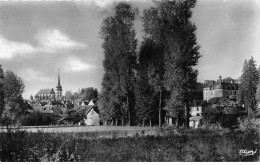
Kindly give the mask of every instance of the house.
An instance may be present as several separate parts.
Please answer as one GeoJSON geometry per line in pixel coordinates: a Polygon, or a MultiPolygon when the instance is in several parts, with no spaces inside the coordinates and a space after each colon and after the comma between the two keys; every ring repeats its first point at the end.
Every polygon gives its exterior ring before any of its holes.
{"type": "Polygon", "coordinates": [[[85,111],[86,109],[85,114],[86,118],[84,120],[86,125],[100,125],[100,120],[99,111],[97,106],[87,105],[89,106],[84,107],[86,108],[85,111]]]}
{"type": "Polygon", "coordinates": [[[89,101],[82,101],[80,105],[81,106],[83,107],[88,105],[89,103],[89,101]]]}
{"type": "Polygon", "coordinates": [[[189,126],[191,127],[198,128],[201,121],[203,117],[202,115],[203,111],[203,109],[209,104],[204,100],[194,100],[190,105],[190,110],[189,114],[190,114],[189,122],[189,126]]]}
{"type": "Polygon", "coordinates": [[[211,82],[208,86],[203,89],[203,100],[208,100],[215,97],[228,97],[232,95],[237,96],[238,88],[239,88],[239,84],[232,79],[230,82],[224,82],[220,76],[218,80],[216,82],[214,81],[211,82]]]}

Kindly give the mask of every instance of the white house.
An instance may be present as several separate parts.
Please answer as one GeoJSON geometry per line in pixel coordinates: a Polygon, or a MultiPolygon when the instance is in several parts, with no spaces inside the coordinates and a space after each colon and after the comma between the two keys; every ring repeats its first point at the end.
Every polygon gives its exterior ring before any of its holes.
{"type": "Polygon", "coordinates": [[[202,101],[194,100],[194,101],[190,106],[190,111],[189,113],[191,117],[189,118],[190,122],[189,120],[189,126],[192,127],[197,128],[199,127],[199,123],[200,123],[203,117],[202,118],[203,109],[207,104],[207,102],[206,101],[202,101]]]}
{"type": "Polygon", "coordinates": [[[100,125],[100,120],[98,108],[97,106],[93,106],[89,105],[85,107],[89,109],[87,109],[85,115],[86,113],[86,119],[85,117],[84,121],[86,124],[87,125],[100,125]]]}

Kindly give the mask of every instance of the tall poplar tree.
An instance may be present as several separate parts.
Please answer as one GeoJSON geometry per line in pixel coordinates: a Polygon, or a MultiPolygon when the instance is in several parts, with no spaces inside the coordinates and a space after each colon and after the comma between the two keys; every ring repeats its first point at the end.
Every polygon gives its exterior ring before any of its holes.
{"type": "Polygon", "coordinates": [[[101,96],[101,113],[108,114],[104,112],[109,112],[112,116],[108,118],[115,118],[117,123],[119,116],[124,124],[124,118],[128,119],[129,126],[131,123],[131,116],[133,115],[134,103],[134,87],[136,67],[136,53],[137,41],[135,38],[134,21],[136,17],[137,10],[133,9],[129,4],[125,3],[119,3],[115,8],[115,14],[113,17],[109,17],[103,20],[100,33],[103,40],[104,38],[104,42],[102,46],[104,48],[105,60],[103,61],[103,65],[105,72],[105,74],[103,78],[101,96]]]}
{"type": "Polygon", "coordinates": [[[149,119],[150,121],[151,126],[151,122],[155,115],[158,116],[158,93],[151,82],[151,72],[154,68],[153,61],[156,55],[156,45],[154,41],[149,38],[146,38],[141,44],[138,60],[137,78],[136,89],[135,87],[136,105],[136,114],[139,119],[142,120],[143,126],[144,126],[146,120],[149,119]]]}
{"type": "Polygon", "coordinates": [[[248,61],[246,60],[245,60],[241,77],[241,82],[240,86],[238,90],[238,100],[240,104],[244,104],[245,109],[247,110],[248,114],[249,117],[253,117],[256,109],[256,105],[257,103],[256,99],[257,85],[259,81],[259,74],[254,60],[252,56],[248,61]]]}
{"type": "Polygon", "coordinates": [[[191,0],[187,1],[162,1],[159,5],[159,9],[164,29],[162,33],[163,33],[165,40],[164,42],[165,46],[164,50],[165,54],[165,72],[164,76],[165,84],[166,89],[171,93],[167,101],[166,107],[168,111],[172,112],[172,114],[176,114],[177,120],[182,113],[185,117],[185,128],[189,127],[189,105],[190,93],[191,89],[196,86],[197,76],[197,71],[192,67],[196,66],[200,57],[199,50],[199,46],[197,42],[196,32],[196,28],[195,24],[191,22],[192,10],[196,4],[196,0],[191,0]]]}
{"type": "Polygon", "coordinates": [[[162,111],[164,104],[164,95],[165,91],[164,82],[164,70],[165,72],[164,63],[164,37],[162,32],[164,28],[160,17],[158,8],[156,7],[157,8],[152,7],[152,8],[145,10],[144,10],[142,19],[144,28],[143,31],[145,32],[144,41],[148,47],[150,46],[149,50],[150,49],[149,53],[151,57],[151,59],[149,62],[148,79],[149,85],[150,85],[154,92],[154,96],[153,102],[158,104],[156,109],[158,110],[158,123],[160,127],[162,124],[162,111]],[[158,101],[154,100],[156,98],[158,98],[158,101]]]}

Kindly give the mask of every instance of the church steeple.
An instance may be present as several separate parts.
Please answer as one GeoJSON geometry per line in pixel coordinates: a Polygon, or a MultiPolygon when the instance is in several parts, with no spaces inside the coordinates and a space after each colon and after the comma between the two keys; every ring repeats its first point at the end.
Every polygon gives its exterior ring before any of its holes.
{"type": "Polygon", "coordinates": [[[58,85],[60,85],[60,75],[58,71],[58,85]]]}
{"type": "Polygon", "coordinates": [[[56,87],[56,100],[60,100],[62,96],[62,87],[60,83],[60,74],[58,70],[58,83],[56,87]]]}

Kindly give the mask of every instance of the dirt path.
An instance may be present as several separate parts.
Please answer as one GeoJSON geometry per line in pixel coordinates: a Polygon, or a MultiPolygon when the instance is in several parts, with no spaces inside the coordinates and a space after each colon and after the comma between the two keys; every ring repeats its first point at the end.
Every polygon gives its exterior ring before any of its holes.
{"type": "Polygon", "coordinates": [[[37,132],[39,131],[51,133],[52,132],[56,133],[63,132],[88,132],[105,131],[127,131],[144,130],[153,130],[160,129],[157,127],[140,127],[122,126],[74,126],[72,127],[28,127],[22,128],[22,130],[26,130],[30,132],[37,132]]]}

